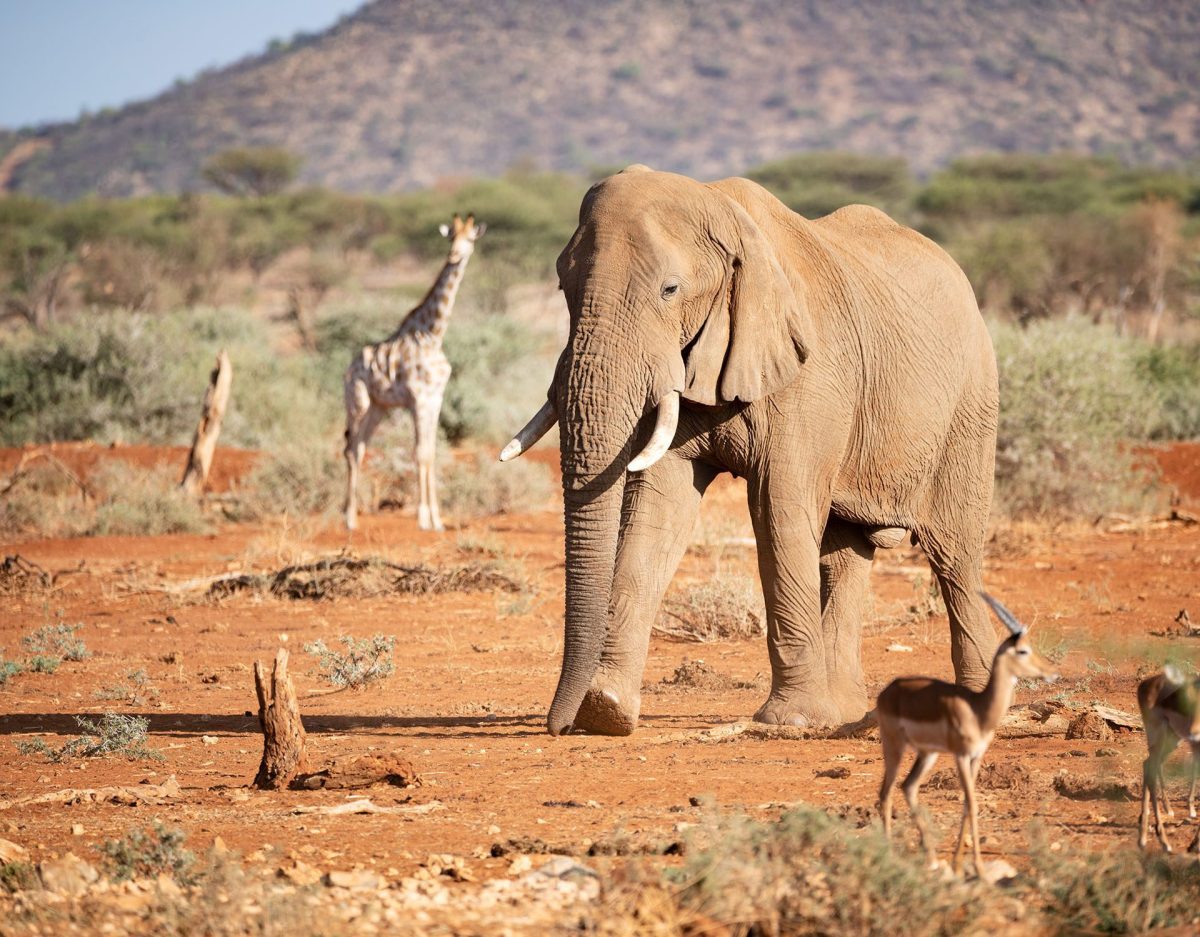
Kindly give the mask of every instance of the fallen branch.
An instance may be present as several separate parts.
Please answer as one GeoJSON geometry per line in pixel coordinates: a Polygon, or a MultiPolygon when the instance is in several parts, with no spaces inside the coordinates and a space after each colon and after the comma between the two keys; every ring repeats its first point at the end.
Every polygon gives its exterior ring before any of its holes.
{"type": "Polygon", "coordinates": [[[23,479],[31,474],[30,465],[39,460],[44,461],[80,490],[82,500],[86,503],[89,499],[94,498],[94,493],[68,466],[56,457],[44,450],[33,450],[23,453],[16,467],[0,491],[0,498],[5,497],[23,479]]]}
{"type": "Polygon", "coordinates": [[[150,805],[161,805],[178,801],[182,796],[176,776],[171,775],[162,785],[141,784],[132,786],[114,786],[91,789],[67,789],[24,797],[8,801],[0,801],[0,810],[5,810],[18,806],[46,803],[58,803],[66,805],[106,803],[129,806],[150,805]]]}

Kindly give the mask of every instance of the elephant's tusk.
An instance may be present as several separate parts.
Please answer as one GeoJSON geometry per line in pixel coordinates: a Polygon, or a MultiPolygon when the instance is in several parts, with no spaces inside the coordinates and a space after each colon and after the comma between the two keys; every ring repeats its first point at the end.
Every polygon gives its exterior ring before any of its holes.
{"type": "Polygon", "coordinates": [[[667,451],[673,441],[677,428],[680,410],[680,395],[678,391],[671,391],[660,400],[657,410],[656,424],[650,439],[644,448],[628,465],[628,470],[634,472],[641,471],[654,465],[667,451]]]}
{"type": "Polygon", "coordinates": [[[500,462],[506,462],[520,455],[535,444],[554,426],[558,419],[557,413],[552,403],[547,401],[509,443],[504,447],[499,456],[500,462]]]}

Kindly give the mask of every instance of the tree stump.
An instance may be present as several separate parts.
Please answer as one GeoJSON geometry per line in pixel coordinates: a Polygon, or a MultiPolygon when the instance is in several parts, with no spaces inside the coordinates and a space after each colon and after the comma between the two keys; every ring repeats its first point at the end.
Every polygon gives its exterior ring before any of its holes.
{"type": "Polygon", "coordinates": [[[256,660],[254,667],[255,683],[259,704],[259,718],[264,737],[264,750],[262,760],[253,784],[257,788],[274,790],[285,789],[297,774],[306,771],[305,748],[306,738],[293,685],[287,671],[288,651],[280,647],[276,655],[269,684],[262,664],[256,660]]]}
{"type": "Polygon", "coordinates": [[[180,486],[190,496],[200,496],[207,481],[224,413],[229,399],[232,377],[232,365],[227,353],[223,348],[218,355],[215,367],[210,376],[210,381],[204,397],[202,414],[193,438],[193,442],[180,486]]]}

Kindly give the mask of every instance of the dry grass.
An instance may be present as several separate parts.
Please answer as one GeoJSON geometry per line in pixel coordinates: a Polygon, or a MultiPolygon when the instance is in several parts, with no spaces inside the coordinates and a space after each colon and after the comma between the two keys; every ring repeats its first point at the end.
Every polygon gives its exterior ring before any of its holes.
{"type": "Polygon", "coordinates": [[[295,600],[330,600],[338,598],[362,598],[396,594],[425,595],[453,592],[477,592],[490,591],[519,592],[522,587],[515,579],[490,564],[476,562],[436,569],[424,565],[404,566],[375,556],[359,558],[337,555],[302,564],[289,565],[273,573],[238,575],[215,580],[206,591],[209,599],[219,599],[245,592],[264,594],[295,600]]]}
{"type": "Polygon", "coordinates": [[[752,639],[764,635],[766,618],[763,602],[755,581],[749,577],[726,573],[718,573],[709,580],[689,586],[665,599],[659,616],[654,626],[655,633],[677,640],[699,642],[752,639]]]}

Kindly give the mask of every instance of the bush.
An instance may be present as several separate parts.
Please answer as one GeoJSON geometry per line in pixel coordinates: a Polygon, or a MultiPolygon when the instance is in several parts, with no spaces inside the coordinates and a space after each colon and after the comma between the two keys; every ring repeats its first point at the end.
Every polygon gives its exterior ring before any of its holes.
{"type": "Polygon", "coordinates": [[[230,149],[219,153],[207,160],[202,169],[202,174],[206,180],[224,193],[235,195],[267,196],[280,192],[296,179],[301,163],[300,158],[281,148],[273,147],[243,147],[230,149]]]}
{"type": "Polygon", "coordinates": [[[56,659],[76,662],[84,660],[91,655],[84,641],[75,634],[82,624],[69,625],[60,620],[57,624],[43,626],[23,637],[22,644],[31,655],[45,655],[56,659]]]}
{"type": "Polygon", "coordinates": [[[184,493],[179,487],[177,474],[167,469],[138,469],[123,462],[114,460],[103,464],[93,477],[94,484],[103,495],[88,531],[92,535],[130,535],[149,536],[178,533],[198,533],[209,527],[198,502],[184,493]]]}
{"type": "Polygon", "coordinates": [[[356,689],[361,689],[371,683],[383,680],[394,672],[393,654],[396,637],[376,634],[369,638],[358,639],[348,635],[341,635],[338,640],[346,649],[344,653],[332,650],[321,640],[308,643],[304,646],[305,652],[318,657],[318,666],[324,677],[335,686],[356,689]]]}
{"type": "Polygon", "coordinates": [[[962,932],[984,910],[986,891],[981,887],[932,877],[917,858],[894,848],[876,830],[853,832],[845,823],[814,809],[801,807],[785,814],[777,823],[761,823],[741,818],[715,819],[697,836],[706,848],[690,851],[683,868],[669,875],[680,886],[677,903],[682,911],[721,922],[736,922],[749,933],[890,935],[896,932],[897,922],[904,922],[905,934],[940,935],[962,932]]]}
{"type": "Polygon", "coordinates": [[[301,440],[273,448],[238,485],[236,503],[231,512],[236,519],[258,520],[277,515],[301,516],[326,512],[340,505],[344,493],[345,473],[342,461],[334,456],[331,446],[324,445],[319,441],[301,440]]]}
{"type": "Polygon", "coordinates": [[[1059,320],[1035,322],[1024,328],[994,322],[992,330],[1000,372],[1000,414],[996,460],[997,504],[1009,515],[1094,517],[1102,513],[1144,505],[1150,479],[1139,481],[1133,458],[1120,444],[1145,438],[1162,419],[1159,400],[1139,375],[1136,345],[1115,335],[1110,329],[1076,318],[1059,320]]]}
{"type": "Polygon", "coordinates": [[[1158,396],[1162,402],[1159,419],[1149,435],[1156,439],[1192,439],[1200,437],[1200,344],[1169,346],[1140,346],[1137,353],[1137,368],[1140,375],[1158,396]]]}
{"type": "Polygon", "coordinates": [[[447,512],[459,516],[480,517],[543,509],[552,499],[556,489],[549,469],[541,463],[528,459],[500,464],[494,451],[477,451],[467,459],[450,458],[443,463],[439,476],[439,495],[442,506],[447,512]]]}
{"type": "Polygon", "coordinates": [[[163,873],[185,885],[193,881],[191,870],[196,860],[194,853],[182,848],[187,836],[183,831],[166,827],[156,819],[149,830],[135,830],[119,840],[106,840],[99,850],[106,858],[110,877],[118,882],[137,877],[153,878],[163,873]]]}
{"type": "Polygon", "coordinates": [[[719,572],[709,579],[690,586],[666,598],[655,626],[656,632],[678,639],[692,641],[739,640],[759,637],[765,634],[766,617],[761,593],[752,577],[719,572]]]}
{"type": "Polygon", "coordinates": [[[23,754],[44,754],[49,762],[57,763],[73,757],[106,757],[113,754],[122,756],[129,760],[162,760],[162,755],[145,747],[148,737],[149,720],[143,717],[104,713],[98,722],[82,716],[75,716],[75,720],[82,731],[81,735],[68,741],[58,749],[53,749],[41,738],[18,743],[17,750],[23,754]]]}
{"type": "Polygon", "coordinates": [[[764,186],[795,211],[808,217],[819,217],[849,204],[869,204],[899,216],[906,212],[913,182],[904,159],[832,152],[818,152],[795,155],[751,170],[745,175],[764,186]]]}
{"type": "Polygon", "coordinates": [[[1099,853],[1092,851],[1081,857],[1065,857],[1040,847],[1034,851],[1036,869],[1048,898],[1047,916],[1058,924],[1062,933],[1100,933],[1123,934],[1144,933],[1161,928],[1178,928],[1180,932],[1196,926],[1200,895],[1200,868],[1194,859],[1138,852],[1131,849],[1117,849],[1099,853]]]}

